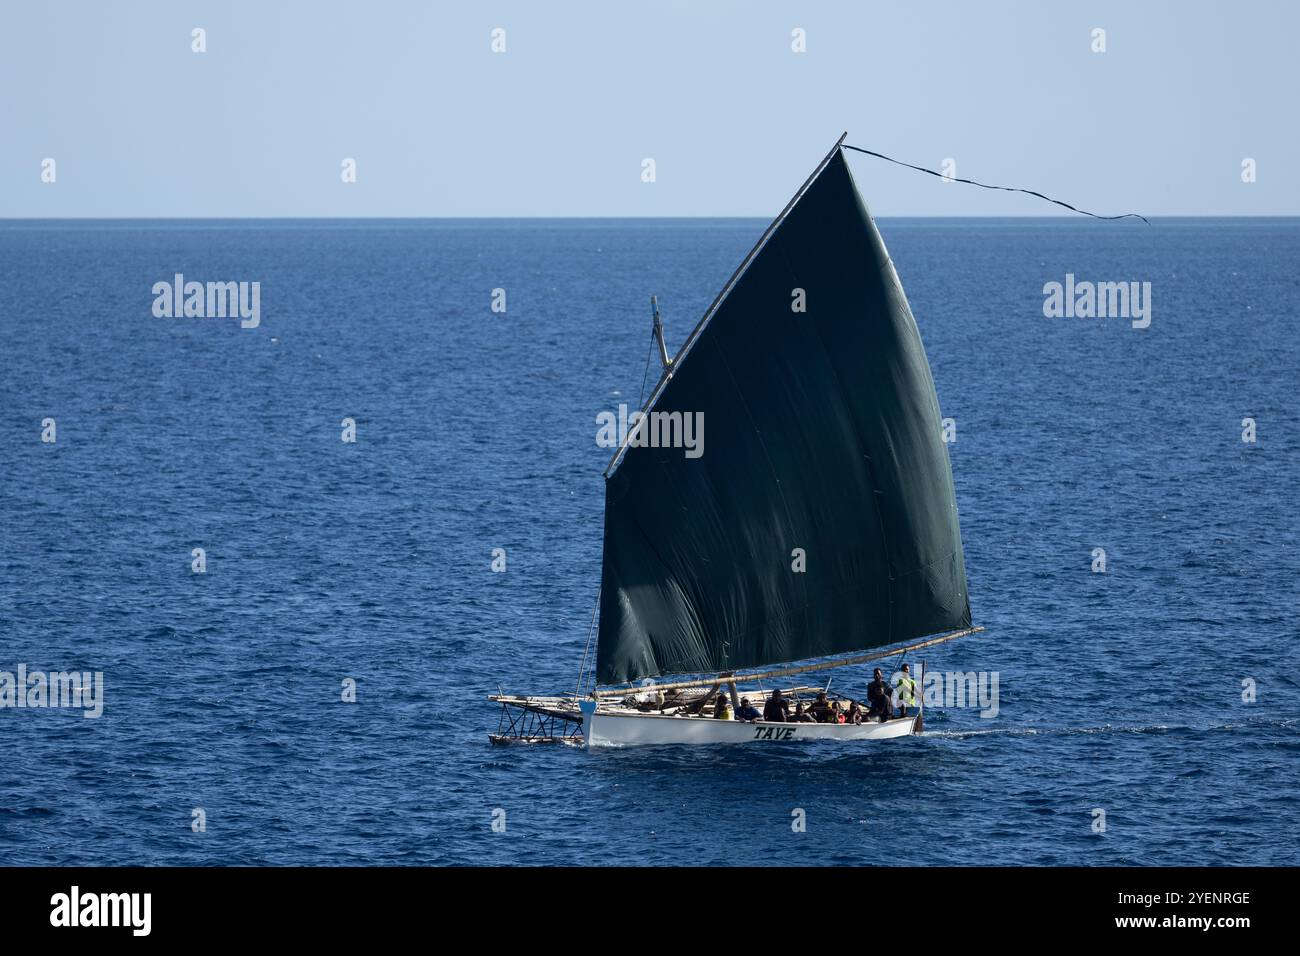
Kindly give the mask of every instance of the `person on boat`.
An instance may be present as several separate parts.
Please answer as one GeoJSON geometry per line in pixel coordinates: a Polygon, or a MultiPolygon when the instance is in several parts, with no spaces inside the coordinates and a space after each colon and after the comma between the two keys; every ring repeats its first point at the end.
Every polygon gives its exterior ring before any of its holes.
{"type": "Polygon", "coordinates": [[[763,717],[758,710],[752,706],[749,698],[742,698],[740,707],[736,712],[736,719],[749,722],[755,721],[763,717]]]}
{"type": "Polygon", "coordinates": [[[733,716],[729,698],[724,694],[719,694],[715,702],[714,709],[714,719],[732,720],[733,716]]]}
{"type": "Polygon", "coordinates": [[[847,720],[840,701],[836,700],[832,705],[832,712],[830,722],[838,724],[844,724],[847,720]]]}
{"type": "Polygon", "coordinates": [[[814,721],[821,723],[831,722],[832,718],[832,710],[827,700],[827,693],[824,691],[818,693],[813,703],[809,708],[809,713],[814,721]]]}
{"type": "Polygon", "coordinates": [[[878,717],[881,723],[887,720],[892,716],[892,709],[890,701],[892,690],[884,680],[881,669],[877,668],[873,672],[874,680],[868,685],[867,696],[869,705],[868,718],[878,717]]]}
{"type": "Polygon", "coordinates": [[[774,689],[764,707],[763,720],[770,722],[786,722],[790,720],[789,708],[779,689],[774,689]]]}
{"type": "Polygon", "coordinates": [[[815,720],[806,709],[802,701],[797,703],[796,709],[792,717],[790,718],[792,722],[814,722],[815,720]]]}
{"type": "Polygon", "coordinates": [[[854,699],[850,704],[846,717],[846,723],[851,724],[858,725],[862,723],[862,712],[858,702],[854,699]]]}
{"type": "Polygon", "coordinates": [[[901,669],[901,673],[895,686],[899,712],[899,717],[906,717],[908,713],[908,708],[916,706],[916,682],[911,676],[908,663],[903,663],[901,669]]]}

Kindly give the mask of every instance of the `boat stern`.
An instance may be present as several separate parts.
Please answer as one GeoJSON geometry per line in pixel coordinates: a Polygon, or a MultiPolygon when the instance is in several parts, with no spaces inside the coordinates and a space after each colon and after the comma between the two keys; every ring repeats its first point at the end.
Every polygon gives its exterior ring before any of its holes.
{"type": "Polygon", "coordinates": [[[593,729],[594,719],[599,702],[594,699],[585,699],[578,702],[582,718],[582,731],[585,745],[589,747],[593,745],[593,729]]]}

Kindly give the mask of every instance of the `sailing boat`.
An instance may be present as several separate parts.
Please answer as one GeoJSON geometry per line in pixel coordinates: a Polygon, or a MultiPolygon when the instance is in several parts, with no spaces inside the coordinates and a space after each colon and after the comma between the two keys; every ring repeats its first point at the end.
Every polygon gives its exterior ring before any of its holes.
{"type": "Polygon", "coordinates": [[[890,257],[846,165],[842,135],[736,270],[674,358],[668,356],[656,307],[653,321],[663,367],[658,384],[606,470],[606,504],[594,689],[557,697],[491,696],[504,707],[495,742],[559,741],[603,745],[888,739],[920,731],[921,712],[854,723],[735,720],[706,715],[724,694],[734,707],[743,692],[761,707],[773,688],[799,703],[822,691],[828,701],[856,702],[826,687],[780,684],[781,679],[913,651],[982,630],[972,626],[957,509],[935,387],[917,327],[890,257]],[[660,438],[689,415],[708,423],[707,452],[694,457],[660,438]],[[671,675],[712,675],[655,684],[653,679],[671,675]]]}

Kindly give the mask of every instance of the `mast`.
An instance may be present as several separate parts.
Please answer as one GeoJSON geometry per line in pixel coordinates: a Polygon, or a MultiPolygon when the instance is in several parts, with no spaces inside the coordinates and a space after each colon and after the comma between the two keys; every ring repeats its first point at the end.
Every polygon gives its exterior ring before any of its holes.
{"type": "Polygon", "coordinates": [[[652,295],[650,300],[652,308],[653,331],[659,348],[664,374],[671,374],[671,367],[674,361],[669,355],[666,347],[662,323],[656,295],[652,295]]]}

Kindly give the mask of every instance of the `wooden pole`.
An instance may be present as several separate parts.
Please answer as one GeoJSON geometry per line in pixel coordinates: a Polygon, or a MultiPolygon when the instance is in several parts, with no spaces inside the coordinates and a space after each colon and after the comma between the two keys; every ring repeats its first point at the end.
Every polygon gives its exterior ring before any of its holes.
{"type": "MultiPolygon", "coordinates": [[[[881,659],[932,646],[983,631],[983,626],[976,626],[893,650],[879,651],[838,660],[778,669],[747,675],[736,675],[736,681],[750,681],[782,677],[808,672],[842,667],[881,659]]],[[[653,689],[663,691],[715,686],[720,683],[718,677],[705,678],[655,685],[653,689]]],[[[634,687],[621,689],[596,690],[592,693],[598,699],[608,699],[621,697],[640,692],[634,687]]]]}
{"type": "Polygon", "coordinates": [[[918,735],[924,732],[923,712],[924,706],[924,681],[926,665],[924,658],[921,663],[920,674],[920,695],[918,703],[918,712],[916,721],[914,727],[913,733],[918,735]]]}
{"type": "Polygon", "coordinates": [[[740,703],[737,686],[737,682],[733,679],[728,683],[729,695],[732,704],[733,714],[739,711],[740,703]]]}

